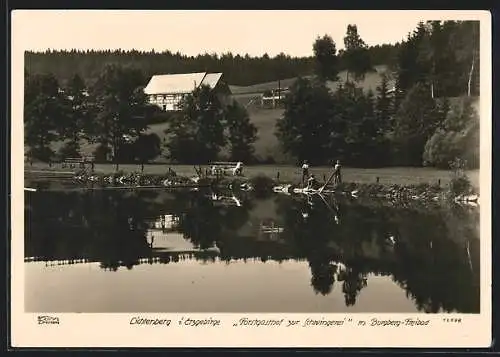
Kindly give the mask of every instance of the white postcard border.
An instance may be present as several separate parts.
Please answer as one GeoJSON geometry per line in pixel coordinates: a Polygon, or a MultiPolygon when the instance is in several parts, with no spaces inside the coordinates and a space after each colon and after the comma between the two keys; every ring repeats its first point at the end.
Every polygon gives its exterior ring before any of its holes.
{"type": "MultiPolygon", "coordinates": [[[[46,314],[59,318],[59,324],[37,324],[39,314],[24,313],[24,228],[23,224],[24,208],[23,121],[24,51],[28,49],[26,39],[37,34],[30,31],[29,16],[37,16],[37,10],[17,10],[12,13],[11,61],[12,65],[11,169],[11,233],[11,343],[13,347],[488,347],[491,342],[491,153],[492,84],[491,15],[488,11],[418,11],[423,19],[480,20],[481,41],[480,78],[481,138],[480,147],[481,217],[481,314],[245,314],[176,314],[161,313],[155,314],[132,313],[122,314],[46,314]],[[302,320],[322,317],[334,320],[353,319],[342,326],[328,327],[286,327],[287,320],[302,320]],[[386,321],[411,318],[430,321],[427,326],[398,327],[390,326],[358,326],[359,320],[365,320],[368,325],[373,318],[386,321]],[[284,319],[283,325],[279,327],[232,326],[242,318],[271,319],[284,319]],[[149,326],[129,324],[134,316],[171,320],[170,326],[160,325],[149,326]],[[181,317],[204,320],[220,320],[220,326],[209,325],[187,326],[178,324],[181,317]]],[[[380,19],[382,15],[373,16],[373,11],[348,11],[349,15],[364,16],[380,19]]],[[[405,16],[409,11],[398,11],[384,16],[405,16]]],[[[134,17],[134,11],[128,11],[128,16],[134,17]]]]}

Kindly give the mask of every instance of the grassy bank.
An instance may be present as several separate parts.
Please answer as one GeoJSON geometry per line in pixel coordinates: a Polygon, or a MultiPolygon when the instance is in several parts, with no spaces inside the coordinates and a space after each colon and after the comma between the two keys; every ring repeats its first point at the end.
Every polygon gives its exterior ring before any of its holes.
{"type": "MultiPolygon", "coordinates": [[[[447,185],[451,178],[451,171],[424,168],[393,167],[395,168],[364,169],[362,168],[343,168],[343,179],[345,182],[366,183],[375,183],[378,176],[380,184],[386,184],[409,185],[425,183],[434,184],[440,180],[442,185],[447,185]]],[[[279,180],[283,182],[300,182],[301,178],[301,171],[299,167],[272,165],[259,165],[257,166],[248,166],[244,168],[244,175],[248,177],[263,175],[276,179],[279,172],[279,180]]],[[[144,169],[144,173],[149,174],[165,174],[170,166],[179,175],[186,176],[195,175],[195,171],[193,166],[185,165],[168,165],[145,165],[144,169]]],[[[36,176],[38,171],[52,170],[55,171],[76,171],[77,169],[62,168],[60,164],[53,164],[51,168],[48,164],[38,163],[34,163],[33,166],[25,166],[25,171],[32,171],[31,175],[36,176]]],[[[316,175],[320,181],[324,177],[328,177],[331,172],[331,168],[327,167],[313,167],[310,171],[316,175]]],[[[111,173],[115,171],[115,166],[111,164],[95,164],[95,171],[98,173],[111,173]]],[[[467,172],[473,186],[479,189],[479,171],[476,170],[467,172]]],[[[120,165],[119,170],[126,172],[140,171],[140,165],[130,165],[120,165]]],[[[202,168],[208,168],[207,165],[202,168]]]]}

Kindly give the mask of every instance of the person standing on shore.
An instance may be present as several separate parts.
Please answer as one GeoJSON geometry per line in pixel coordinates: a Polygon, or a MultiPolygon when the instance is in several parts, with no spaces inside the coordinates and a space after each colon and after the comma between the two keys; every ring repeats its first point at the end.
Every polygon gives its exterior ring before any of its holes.
{"type": "Polygon", "coordinates": [[[336,160],[336,162],[334,168],[334,180],[335,184],[339,184],[342,182],[341,167],[340,160],[336,160]]]}
{"type": "Polygon", "coordinates": [[[307,189],[316,189],[318,183],[314,175],[312,173],[308,179],[307,189]]]}
{"type": "Polygon", "coordinates": [[[307,160],[304,160],[302,167],[302,184],[305,185],[305,182],[308,180],[309,176],[309,166],[307,160]]]}

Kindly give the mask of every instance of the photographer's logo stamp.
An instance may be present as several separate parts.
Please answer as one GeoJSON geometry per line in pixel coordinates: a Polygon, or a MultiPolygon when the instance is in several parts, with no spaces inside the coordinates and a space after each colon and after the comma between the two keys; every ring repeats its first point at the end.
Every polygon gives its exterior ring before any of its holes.
{"type": "Polygon", "coordinates": [[[59,325],[59,318],[57,317],[45,315],[41,315],[43,316],[38,316],[37,319],[39,325],[47,324],[51,325],[55,324],[59,325]]]}

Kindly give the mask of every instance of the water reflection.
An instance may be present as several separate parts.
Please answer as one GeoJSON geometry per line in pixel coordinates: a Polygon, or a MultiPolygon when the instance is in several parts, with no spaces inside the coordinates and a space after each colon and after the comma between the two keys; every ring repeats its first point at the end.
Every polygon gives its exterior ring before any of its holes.
{"type": "MultiPolygon", "coordinates": [[[[337,290],[342,293],[345,307],[356,307],[360,296],[377,277],[392,281],[420,312],[479,312],[479,213],[475,210],[461,207],[445,208],[422,206],[394,207],[386,203],[316,197],[307,199],[299,199],[288,196],[275,196],[265,199],[257,199],[244,192],[221,192],[114,191],[87,191],[27,192],[25,208],[25,259],[27,266],[45,261],[45,266],[38,269],[37,277],[52,266],[85,265],[96,263],[103,271],[134,270],[147,264],[179,264],[181,274],[189,274],[186,262],[202,262],[194,276],[204,276],[208,266],[223,263],[228,267],[219,273],[223,280],[240,269],[229,263],[236,262],[256,267],[253,272],[234,277],[239,284],[244,280],[269,291],[288,272],[273,270],[266,262],[273,261],[286,268],[307,265],[310,273],[310,282],[297,272],[294,284],[309,285],[316,296],[326,298],[337,290]]],[[[298,300],[290,309],[301,312],[298,300]]],[[[264,301],[260,301],[260,308],[266,310],[264,301]]],[[[86,279],[96,279],[92,272],[86,279]]],[[[220,289],[232,289],[228,286],[220,285],[220,289]]],[[[31,290],[28,278],[26,289],[31,290]]],[[[387,312],[392,311],[388,301],[387,312]]],[[[210,308],[218,306],[215,301],[210,308]]],[[[150,281],[151,286],[159,282],[150,281]]]]}

